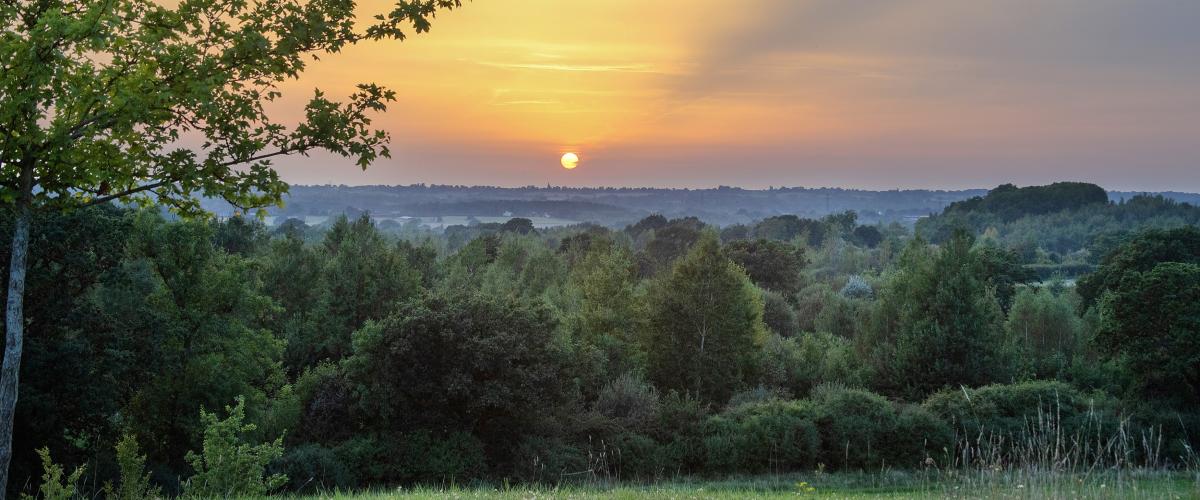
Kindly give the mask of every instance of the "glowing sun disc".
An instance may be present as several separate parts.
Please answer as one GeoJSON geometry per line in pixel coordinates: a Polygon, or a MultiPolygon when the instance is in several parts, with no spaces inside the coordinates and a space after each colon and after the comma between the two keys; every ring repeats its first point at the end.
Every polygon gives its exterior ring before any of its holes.
{"type": "Polygon", "coordinates": [[[572,152],[567,153],[563,154],[560,160],[563,168],[568,169],[575,169],[578,165],[579,159],[578,155],[572,152]]]}

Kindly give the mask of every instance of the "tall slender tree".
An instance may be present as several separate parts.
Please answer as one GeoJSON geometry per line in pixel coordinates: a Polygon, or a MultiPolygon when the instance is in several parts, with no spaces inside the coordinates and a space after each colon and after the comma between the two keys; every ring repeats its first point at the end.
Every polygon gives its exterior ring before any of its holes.
{"type": "Polygon", "coordinates": [[[371,113],[383,110],[396,94],[375,84],[363,84],[344,102],[333,101],[317,90],[304,107],[303,119],[291,127],[267,114],[266,104],[281,99],[280,84],[303,73],[308,61],[363,41],[402,40],[408,31],[425,32],[437,10],[460,6],[461,0],[400,0],[365,21],[354,2],[343,0],[188,0],[164,4],[149,0],[15,0],[0,2],[0,199],[15,216],[6,304],[6,341],[0,380],[0,497],[5,493],[24,330],[23,299],[32,212],[69,210],[121,200],[163,203],[186,215],[201,213],[198,196],[221,198],[244,210],[280,203],[287,188],[271,165],[272,158],[321,150],[353,159],[364,168],[380,156],[387,156],[388,133],[371,128],[371,113]]]}

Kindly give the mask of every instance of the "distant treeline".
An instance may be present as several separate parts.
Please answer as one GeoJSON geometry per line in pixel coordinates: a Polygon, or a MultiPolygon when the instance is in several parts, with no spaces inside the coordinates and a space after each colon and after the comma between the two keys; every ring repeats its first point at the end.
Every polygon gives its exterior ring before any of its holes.
{"type": "MultiPolygon", "coordinates": [[[[597,224],[614,228],[631,224],[648,215],[659,214],[674,218],[694,216],[716,225],[741,224],[772,216],[789,214],[815,218],[848,210],[856,211],[862,222],[898,222],[910,224],[920,217],[941,212],[950,204],[985,195],[985,190],[942,191],[936,190],[904,190],[876,191],[834,188],[777,188],[755,190],[727,187],[708,189],[524,187],[516,188],[418,184],[409,186],[293,186],[284,208],[271,210],[272,215],[284,217],[347,215],[352,218],[364,212],[379,217],[483,216],[550,217],[597,224]]],[[[1195,204],[1200,202],[1200,195],[1184,193],[1161,193],[1165,198],[1195,204]]],[[[221,215],[231,215],[234,208],[222,203],[210,201],[205,206],[221,215]]],[[[1112,201],[1130,200],[1139,193],[1112,192],[1107,194],[1112,201]]]]}

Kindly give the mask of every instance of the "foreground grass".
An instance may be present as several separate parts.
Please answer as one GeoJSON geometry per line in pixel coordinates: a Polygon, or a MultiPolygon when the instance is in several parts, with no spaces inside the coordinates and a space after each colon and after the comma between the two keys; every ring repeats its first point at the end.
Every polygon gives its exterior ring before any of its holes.
{"type": "Polygon", "coordinates": [[[666,482],[640,484],[599,482],[551,487],[519,486],[425,487],[352,493],[328,492],[300,498],[324,498],[366,500],[393,498],[420,499],[550,499],[604,499],[781,498],[899,499],[904,498],[1109,498],[1200,499],[1200,478],[1195,473],[1141,472],[1122,471],[1080,475],[1014,472],[960,474],[885,472],[874,474],[801,474],[707,480],[684,478],[666,482]]]}

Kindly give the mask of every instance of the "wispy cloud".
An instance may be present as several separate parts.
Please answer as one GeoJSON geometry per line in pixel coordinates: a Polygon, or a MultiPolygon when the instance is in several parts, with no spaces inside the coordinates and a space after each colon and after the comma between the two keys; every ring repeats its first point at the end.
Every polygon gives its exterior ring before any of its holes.
{"type": "Polygon", "coordinates": [[[483,61],[471,61],[476,64],[489,67],[516,70],[551,71],[574,72],[608,72],[631,73],[648,73],[665,74],[666,72],[647,64],[576,64],[522,63],[483,61]]]}

